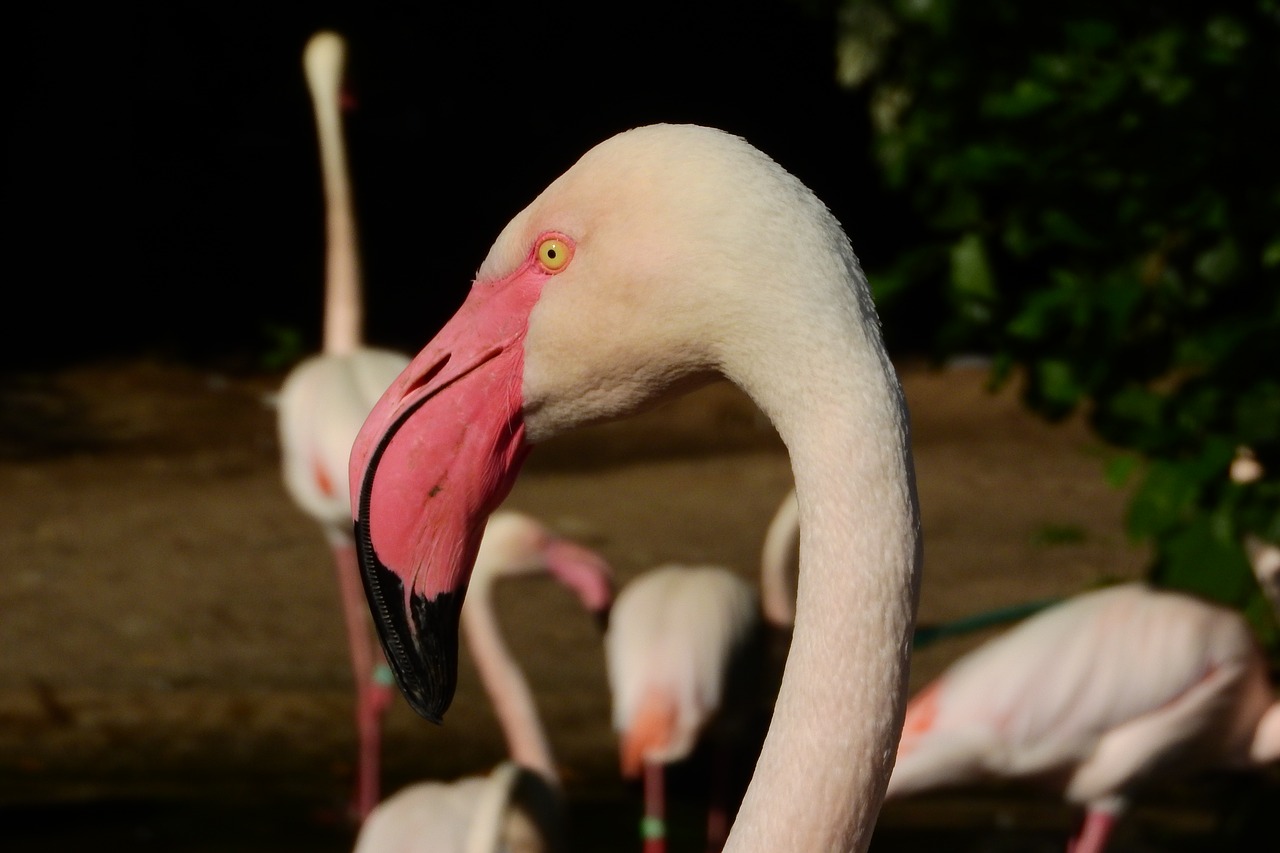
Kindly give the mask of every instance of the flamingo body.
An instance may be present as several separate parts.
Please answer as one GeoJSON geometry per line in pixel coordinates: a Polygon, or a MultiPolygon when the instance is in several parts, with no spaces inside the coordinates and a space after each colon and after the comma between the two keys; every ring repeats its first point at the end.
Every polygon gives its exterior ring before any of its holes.
{"type": "Polygon", "coordinates": [[[643,573],[624,587],[615,602],[605,640],[608,679],[613,697],[613,725],[622,740],[621,764],[624,775],[638,776],[643,762],[671,763],[687,759],[704,730],[723,713],[739,709],[725,705],[727,683],[741,666],[739,661],[759,623],[758,597],[750,585],[728,569],[722,567],[666,565],[643,573]]]}
{"type": "Polygon", "coordinates": [[[348,464],[351,444],[376,400],[408,363],[408,357],[401,353],[368,347],[350,353],[313,355],[296,365],[285,378],[277,398],[279,439],[282,450],[282,469],[285,488],[296,503],[323,527],[330,542],[352,542],[348,464]]]}
{"type": "Polygon", "coordinates": [[[1261,651],[1244,620],[1236,612],[1183,594],[1132,583],[1083,594],[1047,609],[959,659],[911,700],[887,796],[903,796],[931,789],[1004,778],[1021,778],[1047,784],[1088,811],[1083,834],[1074,841],[1077,853],[1103,850],[1109,829],[1137,791],[1159,779],[1214,767],[1242,767],[1278,757],[1280,738],[1263,730],[1280,718],[1261,651]]]}
{"type": "Polygon", "coordinates": [[[632,778],[645,774],[645,817],[641,824],[649,853],[665,852],[665,798],[661,775],[667,765],[687,760],[700,740],[713,740],[715,770],[708,810],[708,850],[719,850],[729,823],[729,805],[720,766],[726,762],[729,750],[747,735],[762,671],[760,639],[763,627],[757,593],[751,585],[726,567],[669,564],[649,570],[629,582],[616,598],[605,639],[607,672],[612,698],[613,725],[620,742],[620,764],[623,777],[632,778]]]}
{"type": "Polygon", "coordinates": [[[437,721],[448,707],[456,678],[456,622],[485,518],[503,500],[535,444],[580,426],[621,418],[723,376],[740,386],[772,421],[790,452],[802,532],[794,634],[770,729],[725,848],[732,853],[867,849],[901,725],[920,564],[919,525],[905,403],[882,339],[868,286],[840,223],[807,187],[746,140],[716,129],[687,125],[652,125],[623,132],[593,147],[506,225],[482,263],[466,301],[377,402],[354,444],[351,460],[352,505],[368,599],[401,690],[422,716],[437,721]]]}

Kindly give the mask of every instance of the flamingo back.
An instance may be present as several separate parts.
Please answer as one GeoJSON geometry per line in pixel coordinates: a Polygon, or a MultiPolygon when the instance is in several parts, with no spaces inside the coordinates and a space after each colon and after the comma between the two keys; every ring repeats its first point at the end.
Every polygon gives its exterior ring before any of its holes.
{"type": "Polygon", "coordinates": [[[1245,623],[1233,612],[1178,593],[1158,591],[1136,582],[1087,593],[1044,611],[960,659],[909,702],[905,729],[889,791],[893,795],[990,778],[1065,774],[1067,797],[1078,802],[1104,796],[1175,758],[1246,751],[1252,725],[1230,719],[1254,668],[1257,650],[1245,623]],[[1203,726],[1204,717],[1216,714],[1217,726],[1203,726]]]}

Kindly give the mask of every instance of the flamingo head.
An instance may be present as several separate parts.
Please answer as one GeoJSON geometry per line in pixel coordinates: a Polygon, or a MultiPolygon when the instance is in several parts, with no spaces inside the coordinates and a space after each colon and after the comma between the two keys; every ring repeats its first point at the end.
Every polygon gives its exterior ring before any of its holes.
{"type": "Polygon", "coordinates": [[[474,564],[470,584],[472,588],[489,586],[500,577],[512,577],[546,573],[576,595],[583,608],[594,617],[599,625],[605,628],[616,592],[616,580],[613,568],[601,553],[569,538],[559,535],[533,517],[522,512],[505,508],[494,512],[488,519],[474,564]]]}
{"type": "Polygon", "coordinates": [[[355,439],[350,459],[351,502],[363,580],[385,652],[403,693],[419,715],[440,722],[456,685],[458,618],[487,517],[505,499],[534,443],[569,429],[629,415],[723,375],[742,384],[743,351],[765,349],[782,359],[784,346],[773,341],[775,327],[792,319],[801,282],[823,281],[825,272],[803,264],[815,243],[845,239],[836,222],[802,184],[745,141],[722,131],[687,125],[656,125],[623,132],[590,150],[512,220],[498,236],[459,310],[386,390],[355,439]]]}

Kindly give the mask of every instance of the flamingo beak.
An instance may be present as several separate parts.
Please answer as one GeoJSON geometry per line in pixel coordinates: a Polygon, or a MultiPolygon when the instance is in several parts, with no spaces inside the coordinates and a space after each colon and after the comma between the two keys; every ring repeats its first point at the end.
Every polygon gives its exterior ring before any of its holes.
{"type": "Polygon", "coordinates": [[[351,498],[361,575],[381,644],[401,692],[419,715],[439,724],[456,689],[459,615],[486,520],[507,495],[531,446],[525,441],[522,414],[523,337],[536,293],[515,278],[494,284],[477,284],[456,314],[386,390],[366,420],[353,445],[350,461],[351,498]]]}

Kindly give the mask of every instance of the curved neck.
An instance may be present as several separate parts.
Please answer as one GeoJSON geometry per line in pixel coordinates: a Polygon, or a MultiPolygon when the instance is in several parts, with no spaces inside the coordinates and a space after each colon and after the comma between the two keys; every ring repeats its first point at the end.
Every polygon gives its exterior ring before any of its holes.
{"type": "Polygon", "coordinates": [[[1280,700],[1271,705],[1260,720],[1254,735],[1250,750],[1250,760],[1256,764],[1263,765],[1272,763],[1280,759],[1280,700]]]}
{"type": "Polygon", "coordinates": [[[767,530],[762,550],[761,573],[762,609],[769,624],[777,628],[788,629],[794,624],[795,612],[795,594],[792,581],[799,545],[799,527],[798,502],[793,488],[786,496],[776,511],[767,530]]]}
{"type": "Polygon", "coordinates": [[[326,353],[342,354],[355,350],[362,342],[362,300],[358,249],[341,120],[340,90],[342,75],[342,52],[335,50],[320,54],[306,63],[305,69],[316,121],[325,204],[326,244],[323,348],[326,353]]]}
{"type": "Polygon", "coordinates": [[[518,664],[503,640],[494,609],[491,584],[484,579],[477,583],[474,577],[462,610],[461,623],[469,650],[503,732],[510,758],[518,764],[538,773],[555,786],[559,783],[549,742],[538,712],[533,694],[518,664]]]}
{"type": "Polygon", "coordinates": [[[918,513],[906,410],[895,372],[880,345],[874,318],[860,308],[852,287],[846,303],[791,330],[785,350],[771,345],[771,364],[739,382],[775,424],[789,451],[796,484],[800,525],[800,557],[794,633],[773,720],[724,853],[791,851],[864,851],[868,847],[892,765],[902,721],[921,560],[918,513]]]}

